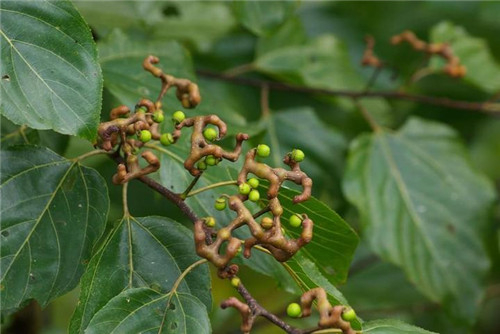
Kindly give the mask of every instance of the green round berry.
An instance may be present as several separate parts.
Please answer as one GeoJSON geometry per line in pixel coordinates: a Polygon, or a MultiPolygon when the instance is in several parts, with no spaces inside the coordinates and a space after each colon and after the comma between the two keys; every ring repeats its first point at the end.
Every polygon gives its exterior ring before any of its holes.
{"type": "Polygon", "coordinates": [[[262,227],[263,228],[267,230],[272,228],[273,226],[273,219],[272,219],[269,217],[264,217],[263,219],[262,217],[261,223],[260,223],[262,227]]]}
{"type": "Polygon", "coordinates": [[[342,319],[346,321],[352,321],[356,319],[356,315],[355,311],[351,308],[350,307],[345,309],[344,310],[342,313],[342,319]]]}
{"type": "Polygon", "coordinates": [[[213,128],[206,128],[203,132],[203,134],[206,140],[210,141],[214,141],[217,137],[218,136],[217,131],[213,128]]]}
{"type": "Polygon", "coordinates": [[[207,169],[207,165],[205,161],[199,161],[197,164],[197,169],[201,171],[205,170],[207,169]]]}
{"type": "Polygon", "coordinates": [[[264,144],[261,144],[257,146],[257,155],[260,157],[268,157],[270,154],[270,148],[269,146],[264,144]]]}
{"type": "Polygon", "coordinates": [[[297,227],[301,226],[302,222],[302,218],[299,215],[295,214],[289,218],[289,222],[292,227],[297,227]]]}
{"type": "Polygon", "coordinates": [[[231,285],[236,288],[240,285],[241,281],[238,277],[233,277],[231,280],[231,285]]]}
{"type": "Polygon", "coordinates": [[[216,222],[214,217],[209,216],[211,217],[206,217],[205,220],[205,225],[208,227],[214,227],[216,222]]]}
{"type": "Polygon", "coordinates": [[[252,190],[250,185],[247,183],[243,183],[241,184],[240,184],[238,188],[239,188],[239,193],[243,195],[248,195],[251,191],[252,190]]]}
{"type": "Polygon", "coordinates": [[[139,137],[140,141],[145,143],[150,141],[152,137],[152,135],[150,131],[148,130],[141,130],[140,133],[139,137]]]}
{"type": "Polygon", "coordinates": [[[291,156],[292,160],[294,160],[296,162],[300,162],[304,160],[305,156],[304,152],[302,150],[298,149],[294,149],[293,151],[292,149],[291,156]]]}
{"type": "Polygon", "coordinates": [[[287,314],[289,317],[296,318],[300,317],[300,316],[302,312],[300,305],[297,303],[290,303],[287,308],[287,314]]]}
{"type": "Polygon", "coordinates": [[[257,202],[260,198],[260,194],[257,190],[253,189],[253,191],[252,189],[248,195],[249,200],[255,202],[257,202]]]}
{"type": "Polygon", "coordinates": [[[173,113],[172,118],[173,121],[178,124],[179,123],[180,123],[185,119],[185,115],[184,112],[180,111],[177,111],[173,113]]]}
{"type": "Polygon", "coordinates": [[[218,163],[216,158],[212,155],[208,155],[205,159],[206,164],[209,166],[214,166],[218,163]]]}
{"type": "Polygon", "coordinates": [[[259,185],[259,180],[256,178],[251,178],[247,180],[247,182],[252,188],[256,189],[259,185]]]}
{"type": "Polygon", "coordinates": [[[218,211],[221,211],[225,209],[226,207],[226,202],[225,198],[221,197],[220,197],[216,199],[214,206],[218,211]]]}
{"type": "Polygon", "coordinates": [[[165,146],[167,146],[171,145],[174,141],[173,137],[171,133],[165,133],[160,136],[160,143],[165,146]]]}
{"type": "Polygon", "coordinates": [[[144,113],[148,111],[147,107],[143,106],[141,106],[135,110],[137,111],[135,112],[142,112],[144,113]]]}
{"type": "Polygon", "coordinates": [[[158,110],[154,112],[153,117],[154,122],[158,123],[162,123],[164,120],[164,116],[163,111],[159,110],[158,110]]]}

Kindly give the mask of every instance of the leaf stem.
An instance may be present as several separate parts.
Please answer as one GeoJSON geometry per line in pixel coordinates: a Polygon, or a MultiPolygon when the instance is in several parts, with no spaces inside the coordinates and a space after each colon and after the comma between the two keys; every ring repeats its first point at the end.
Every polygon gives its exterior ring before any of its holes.
{"type": "Polygon", "coordinates": [[[365,119],[370,126],[373,131],[376,132],[380,132],[381,128],[372,116],[366,109],[358,100],[354,98],[353,101],[355,105],[359,110],[364,119],[365,119]]]}
{"type": "Polygon", "coordinates": [[[223,72],[223,73],[229,77],[235,77],[252,71],[255,69],[255,65],[252,63],[248,63],[246,64],[240,65],[232,68],[223,72]]]}
{"type": "Polygon", "coordinates": [[[201,259],[196,262],[192,264],[184,270],[174,283],[169,293],[169,297],[168,297],[165,310],[160,327],[158,333],[161,333],[165,322],[167,313],[171,302],[172,297],[176,292],[178,288],[178,287],[187,274],[191,271],[198,266],[207,262],[209,261],[205,259],[201,259]]]}
{"type": "Polygon", "coordinates": [[[200,193],[214,188],[230,185],[237,185],[237,181],[224,181],[216,183],[197,189],[189,193],[188,193],[186,197],[190,197],[196,195],[200,193]]]}
{"type": "Polygon", "coordinates": [[[122,191],[122,200],[123,206],[124,218],[126,217],[130,217],[130,214],[128,206],[128,182],[127,182],[123,184],[122,191]]]}
{"type": "Polygon", "coordinates": [[[194,178],[185,190],[184,192],[179,195],[182,200],[183,198],[183,200],[187,198],[190,192],[196,184],[203,174],[203,172],[201,172],[201,173],[194,177],[194,178]]]}
{"type": "Polygon", "coordinates": [[[97,150],[94,150],[83,154],[75,158],[71,159],[74,162],[78,162],[87,158],[90,157],[101,154],[112,154],[115,152],[109,152],[105,150],[101,149],[97,150]]]}

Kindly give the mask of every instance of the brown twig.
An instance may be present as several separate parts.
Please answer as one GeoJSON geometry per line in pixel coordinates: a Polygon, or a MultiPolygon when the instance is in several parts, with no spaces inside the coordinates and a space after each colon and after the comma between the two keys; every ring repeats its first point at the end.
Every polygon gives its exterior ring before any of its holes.
{"type": "Polygon", "coordinates": [[[500,103],[484,102],[476,102],[457,100],[446,98],[420,95],[394,91],[364,91],[342,90],[336,90],[301,86],[271,81],[258,79],[226,76],[225,74],[199,69],[196,74],[209,78],[230,82],[237,84],[258,87],[266,85],[269,89],[274,90],[288,91],[301,93],[343,97],[356,98],[384,98],[398,100],[403,100],[456,109],[474,111],[492,115],[500,116],[500,103]]]}

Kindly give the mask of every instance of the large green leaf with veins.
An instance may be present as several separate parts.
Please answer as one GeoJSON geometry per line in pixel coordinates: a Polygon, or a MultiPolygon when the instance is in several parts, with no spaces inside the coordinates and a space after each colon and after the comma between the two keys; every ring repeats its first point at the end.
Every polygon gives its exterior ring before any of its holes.
{"type": "Polygon", "coordinates": [[[446,126],[436,123],[413,118],[402,129],[394,133],[383,130],[370,135],[364,135],[354,142],[351,148],[344,184],[345,192],[348,198],[360,211],[362,220],[366,225],[365,234],[371,247],[380,257],[401,267],[412,282],[432,301],[444,303],[455,313],[472,322],[483,292],[482,282],[489,268],[489,261],[481,238],[487,225],[488,212],[495,197],[492,185],[487,179],[473,169],[455,132],[446,126]]]}
{"type": "MultiPolygon", "coordinates": [[[[170,291],[176,280],[184,270],[199,259],[194,250],[194,241],[191,231],[176,222],[164,217],[143,217],[139,218],[128,216],[119,221],[98,252],[94,255],[82,280],[80,300],[70,325],[70,333],[80,333],[87,327],[92,317],[112,299],[125,289],[147,287],[166,293],[170,291]]],[[[211,308],[210,278],[207,265],[201,265],[190,272],[178,287],[178,291],[189,293],[195,296],[209,309],[211,308]]]]}
{"type": "Polygon", "coordinates": [[[96,47],[87,24],[69,1],[2,1],[0,5],[0,23],[1,59],[2,65],[0,82],[2,95],[0,112],[16,124],[24,124],[36,129],[52,129],[63,134],[76,135],[91,140],[95,140],[101,106],[102,84],[101,70],[97,62],[96,47]]]}
{"type": "Polygon", "coordinates": [[[81,166],[78,162],[67,160],[47,149],[29,146],[15,146],[1,152],[0,217],[1,224],[0,275],[1,299],[2,309],[6,310],[19,307],[25,300],[36,299],[40,305],[45,306],[53,299],[73,289],[78,283],[86,265],[90,259],[94,246],[104,230],[109,204],[107,189],[104,180],[95,170],[81,166]]]}
{"type": "Polygon", "coordinates": [[[162,294],[154,290],[146,288],[127,289],[111,300],[96,314],[85,331],[86,334],[116,333],[169,334],[211,334],[211,327],[206,308],[193,294],[175,292],[167,294],[162,294]]]}

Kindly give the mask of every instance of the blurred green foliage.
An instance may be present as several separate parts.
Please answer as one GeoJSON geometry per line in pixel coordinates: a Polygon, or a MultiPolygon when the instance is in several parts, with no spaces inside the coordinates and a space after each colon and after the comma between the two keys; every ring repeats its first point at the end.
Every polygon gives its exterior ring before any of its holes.
{"type": "MultiPolygon", "coordinates": [[[[230,135],[243,130],[255,137],[253,144],[263,141],[272,145],[274,165],[279,163],[279,157],[294,147],[301,147],[307,155],[303,168],[315,180],[314,195],[339,213],[361,236],[362,242],[357,250],[347,282],[338,289],[364,320],[387,318],[400,319],[437,333],[499,333],[498,306],[500,302],[500,208],[490,189],[500,190],[500,117],[471,111],[379,98],[360,100],[363,106],[390,139],[389,148],[404,161],[402,172],[408,184],[408,199],[422,186],[427,201],[438,203],[425,228],[437,248],[427,262],[412,233],[395,241],[381,229],[390,226],[395,235],[409,226],[399,224],[405,219],[404,204],[398,204],[396,186],[383,186],[392,164],[380,162],[383,149],[375,145],[384,138],[373,133],[352,99],[338,97],[271,90],[269,101],[270,114],[261,115],[260,88],[215,80],[195,73],[199,68],[219,73],[230,70],[247,77],[325,89],[364,90],[373,73],[373,68],[364,68],[359,64],[365,47],[364,36],[370,34],[376,39],[375,54],[391,67],[382,70],[371,89],[397,91],[469,101],[496,100],[500,91],[500,3],[483,1],[446,2],[248,1],[223,2],[213,1],[99,1],[74,1],[76,6],[91,28],[97,43],[104,80],[102,119],[107,119],[107,111],[118,104],[133,105],[139,96],[155,96],[158,83],[140,67],[144,54],[153,53],[161,58],[160,66],[167,72],[197,80],[204,100],[195,112],[217,114],[228,123],[230,135]],[[407,46],[391,46],[389,37],[410,29],[423,40],[449,43],[469,71],[464,79],[452,79],[438,72],[442,63],[433,58],[428,67],[435,72],[412,84],[408,78],[423,65],[424,57],[407,46]],[[469,273],[475,282],[470,286],[427,272],[433,261],[450,261],[466,282],[469,273]],[[440,182],[439,177],[452,179],[459,187],[465,185],[461,207],[443,201],[449,188],[434,189],[427,183],[440,182]],[[432,225],[451,218],[451,228],[465,231],[457,240],[432,225]],[[412,124],[415,137],[406,138],[397,130],[413,116],[428,120],[412,124]],[[438,160],[423,163],[408,153],[420,145],[422,153],[438,160]],[[373,160],[371,174],[361,162],[351,160],[360,154],[373,160]],[[443,253],[439,247],[448,242],[457,242],[443,253]],[[481,204],[463,212],[469,200],[481,204]],[[469,271],[464,262],[476,264],[481,268],[469,271]],[[448,286],[451,290],[442,295],[435,288],[448,286]],[[371,140],[376,147],[369,154],[367,146],[371,140]],[[412,260],[398,256],[413,252],[412,260]],[[465,172],[455,170],[457,164],[464,165],[465,172]],[[379,218],[382,226],[369,228],[379,218]],[[477,251],[460,253],[460,247],[477,251]],[[444,170],[443,174],[431,174],[435,169],[444,170]],[[363,195],[370,195],[377,200],[364,199],[363,195]],[[408,253],[402,252],[400,247],[408,247],[408,253]],[[456,302],[471,294],[473,298],[456,302]]],[[[242,269],[242,278],[258,300],[272,311],[283,316],[288,302],[299,300],[298,292],[285,277],[286,273],[276,264],[265,264],[242,269]],[[262,274],[273,269],[272,278],[262,274]]],[[[132,183],[129,192],[144,200],[131,202],[131,210],[136,216],[161,215],[186,223],[178,211],[142,184],[132,183]]],[[[213,277],[214,306],[211,315],[213,333],[238,333],[239,315],[233,310],[220,311],[218,304],[233,293],[228,283],[213,277]]],[[[78,298],[75,292],[54,301],[44,312],[46,324],[44,333],[64,333],[78,298]]],[[[70,158],[92,149],[88,142],[72,137],[68,144],[59,134],[30,130],[26,134],[30,142],[41,143],[70,158]]],[[[95,168],[109,181],[116,166],[105,158],[95,157],[84,163],[95,168]]],[[[121,216],[120,189],[109,182],[111,201],[110,225],[121,216]]],[[[2,121],[2,141],[21,140],[12,124],[2,121]],[[15,133],[6,139],[4,133],[15,133]]],[[[165,184],[182,188],[186,180],[176,179],[169,183],[169,173],[179,168],[173,164],[158,176],[165,184]]],[[[260,319],[254,332],[264,334],[281,332],[260,319]]],[[[170,95],[165,102],[167,115],[179,106],[170,95]]],[[[201,209],[216,196],[192,204],[201,209]]]]}

